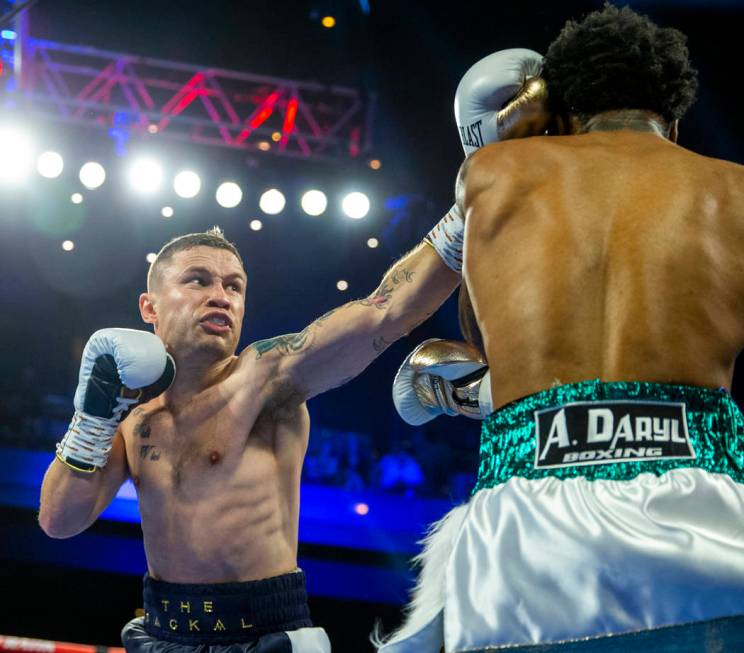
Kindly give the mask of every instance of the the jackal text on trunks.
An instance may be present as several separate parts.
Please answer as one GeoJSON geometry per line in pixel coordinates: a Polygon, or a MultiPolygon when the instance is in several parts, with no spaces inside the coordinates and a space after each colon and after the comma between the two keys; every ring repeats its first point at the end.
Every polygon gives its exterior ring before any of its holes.
{"type": "Polygon", "coordinates": [[[304,572],[298,571],[257,581],[211,584],[178,584],[155,580],[146,574],[144,582],[145,631],[158,639],[192,646],[256,641],[263,635],[276,632],[289,631],[312,626],[307,601],[304,572]]]}
{"type": "Polygon", "coordinates": [[[709,472],[728,474],[735,482],[744,483],[744,417],[727,391],[700,387],[642,382],[604,382],[593,380],[553,387],[512,402],[489,415],[482,423],[478,482],[474,491],[498,485],[514,477],[536,479],[544,477],[631,480],[643,472],[659,475],[676,468],[700,468],[709,472]]]}

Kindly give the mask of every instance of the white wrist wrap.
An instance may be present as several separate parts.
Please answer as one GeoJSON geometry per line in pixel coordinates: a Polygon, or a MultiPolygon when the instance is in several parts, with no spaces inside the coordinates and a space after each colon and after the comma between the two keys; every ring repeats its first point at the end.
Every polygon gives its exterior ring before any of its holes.
{"type": "Polygon", "coordinates": [[[425,239],[437,252],[447,266],[454,271],[462,274],[464,233],[465,223],[457,205],[453,205],[449,212],[437,223],[427,235],[425,239]]]}
{"type": "Polygon", "coordinates": [[[89,473],[95,472],[95,468],[101,468],[106,465],[112,446],[113,439],[121,419],[121,414],[139,401],[135,398],[131,399],[119,396],[113,417],[106,419],[89,415],[81,411],[76,410],[67,432],[63,438],[56,446],[56,455],[59,460],[74,470],[89,473]]]}

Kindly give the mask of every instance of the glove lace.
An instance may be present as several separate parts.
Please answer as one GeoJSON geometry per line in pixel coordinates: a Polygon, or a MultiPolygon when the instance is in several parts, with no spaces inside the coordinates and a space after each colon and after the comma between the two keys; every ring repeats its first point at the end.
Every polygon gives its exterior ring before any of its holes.
{"type": "Polygon", "coordinates": [[[61,442],[57,444],[56,453],[63,460],[70,458],[99,467],[105,466],[112,447],[113,437],[124,413],[140,400],[136,398],[120,397],[116,397],[116,405],[113,409],[111,418],[104,418],[90,415],[81,411],[76,411],[67,432],[61,442]]]}

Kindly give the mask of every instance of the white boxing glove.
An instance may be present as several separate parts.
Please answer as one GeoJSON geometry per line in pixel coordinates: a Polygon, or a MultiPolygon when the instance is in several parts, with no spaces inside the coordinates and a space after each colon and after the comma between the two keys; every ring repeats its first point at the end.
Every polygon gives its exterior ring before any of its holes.
{"type": "Polygon", "coordinates": [[[392,390],[394,404],[400,416],[409,424],[416,426],[427,422],[440,415],[462,415],[476,419],[482,419],[492,412],[492,403],[490,395],[490,381],[487,364],[482,354],[474,347],[468,343],[436,339],[430,339],[422,343],[412,351],[404,361],[395,377],[392,390]]]}
{"type": "Polygon", "coordinates": [[[514,129],[528,121],[531,125],[536,113],[543,117],[546,129],[550,114],[546,106],[547,94],[545,82],[541,77],[543,58],[539,53],[528,49],[516,48],[496,52],[480,60],[465,73],[457,88],[454,104],[455,118],[466,157],[486,144],[526,135],[534,135],[534,131],[528,134],[520,130],[515,134],[514,129]]]}
{"type": "MultiPolygon", "coordinates": [[[[496,52],[480,60],[465,73],[457,88],[454,105],[456,122],[465,153],[469,155],[486,144],[509,139],[545,133],[552,119],[547,104],[547,92],[545,82],[541,77],[543,56],[531,50],[518,48],[496,52]]],[[[430,231],[425,240],[431,244],[449,268],[461,273],[462,266],[464,231],[464,218],[456,204],[441,221],[430,231]]]]}
{"type": "Polygon", "coordinates": [[[78,385],[74,399],[75,413],[65,436],[57,445],[56,454],[61,461],[77,471],[92,472],[106,464],[117,427],[128,411],[136,404],[148,401],[167,389],[175,378],[175,363],[160,339],[150,332],[128,329],[109,328],[97,331],[90,338],[83,352],[78,385]]]}

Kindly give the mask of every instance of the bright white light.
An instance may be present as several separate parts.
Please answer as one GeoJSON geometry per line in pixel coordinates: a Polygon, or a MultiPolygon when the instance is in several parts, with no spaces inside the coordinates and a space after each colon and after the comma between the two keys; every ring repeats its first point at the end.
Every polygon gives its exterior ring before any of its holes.
{"type": "Polygon", "coordinates": [[[355,513],[361,516],[367,515],[369,512],[369,505],[363,502],[355,503],[353,508],[355,513]]]}
{"type": "Polygon", "coordinates": [[[325,194],[318,190],[310,190],[303,194],[301,201],[301,205],[303,209],[308,215],[315,216],[321,215],[327,209],[327,199],[325,194]]]}
{"type": "Polygon", "coordinates": [[[173,216],[174,212],[173,208],[169,206],[164,206],[161,211],[161,215],[165,218],[169,218],[173,216]]]}
{"type": "Polygon", "coordinates": [[[95,189],[99,187],[104,183],[106,176],[105,170],[102,165],[96,162],[87,162],[80,168],[79,176],[81,183],[89,189],[95,189]]]}
{"type": "Polygon", "coordinates": [[[73,193],[71,196],[71,202],[75,204],[79,204],[83,202],[83,198],[82,194],[78,193],[73,193]]]}
{"type": "Polygon", "coordinates": [[[62,244],[62,249],[65,251],[72,251],[74,248],[74,242],[70,240],[64,240],[62,244]]]}
{"type": "Polygon", "coordinates": [[[236,183],[232,182],[223,182],[218,188],[216,192],[216,200],[221,207],[228,208],[232,208],[238,205],[242,199],[242,191],[236,183]]]}
{"type": "Polygon", "coordinates": [[[181,198],[194,198],[199,192],[201,187],[201,183],[199,175],[192,171],[186,171],[178,172],[174,180],[174,190],[181,198]]]}
{"type": "Polygon", "coordinates": [[[257,219],[255,219],[250,222],[250,226],[249,224],[251,230],[257,231],[261,230],[263,225],[261,221],[257,219]]]}
{"type": "Polygon", "coordinates": [[[339,280],[336,285],[337,289],[340,291],[344,291],[348,289],[348,282],[344,280],[339,280]]]}
{"type": "Polygon", "coordinates": [[[370,207],[370,203],[368,197],[363,193],[357,192],[353,192],[346,195],[342,202],[342,209],[347,216],[353,219],[359,219],[363,218],[368,214],[370,207]]]}
{"type": "Polygon", "coordinates": [[[0,180],[5,180],[13,182],[19,181],[28,175],[31,169],[33,158],[31,142],[27,135],[20,131],[2,127],[0,131],[0,180]]]}
{"type": "Polygon", "coordinates": [[[156,162],[150,159],[139,159],[133,163],[129,170],[129,179],[132,186],[137,192],[146,193],[150,193],[156,191],[162,183],[163,173],[161,166],[156,162]]]}
{"type": "Polygon", "coordinates": [[[155,261],[157,257],[156,253],[151,252],[146,255],[146,261],[151,264],[155,261]]]}
{"type": "Polygon", "coordinates": [[[286,204],[286,200],[283,194],[278,189],[270,189],[262,194],[259,201],[259,208],[265,213],[269,215],[275,215],[281,212],[284,208],[286,204]]]}
{"type": "Polygon", "coordinates": [[[379,243],[378,239],[374,238],[369,238],[367,241],[367,246],[370,248],[377,248],[379,244],[379,243]]]}
{"type": "Polygon", "coordinates": [[[64,166],[63,158],[59,153],[52,151],[46,151],[39,156],[37,160],[37,170],[42,177],[49,178],[56,178],[62,173],[64,166]]]}

